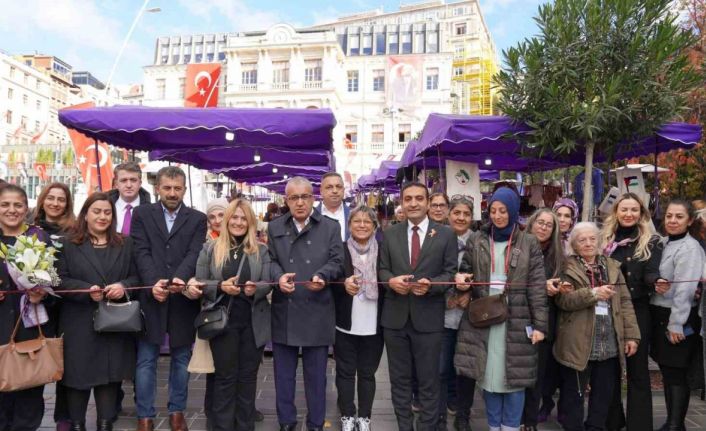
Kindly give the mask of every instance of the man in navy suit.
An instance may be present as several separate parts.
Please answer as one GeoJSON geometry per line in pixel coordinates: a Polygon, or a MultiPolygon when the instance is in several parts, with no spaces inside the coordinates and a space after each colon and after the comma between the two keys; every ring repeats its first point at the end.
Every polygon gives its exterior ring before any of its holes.
{"type": "Polygon", "coordinates": [[[154,287],[150,290],[141,291],[140,301],[145,320],[145,335],[138,341],[137,364],[135,382],[138,424],[138,431],[150,431],[154,430],[157,361],[161,344],[166,334],[169,335],[171,361],[170,365],[168,410],[171,431],[188,431],[184,417],[188,392],[188,373],[187,368],[195,338],[194,320],[200,309],[199,299],[201,292],[194,286],[186,286],[185,281],[194,276],[198,256],[206,237],[206,215],[183,204],[186,176],[179,167],[170,166],[161,169],[157,175],[157,191],[160,201],[154,204],[140,206],[134,209],[131,232],[134,243],[136,264],[143,284],[154,287]]]}
{"type": "Polygon", "coordinates": [[[343,242],[349,237],[348,222],[350,210],[343,202],[345,195],[345,188],[343,179],[339,173],[335,172],[328,172],[322,176],[320,190],[322,201],[318,207],[319,212],[323,215],[336,220],[339,224],[341,232],[341,238],[343,242]]]}

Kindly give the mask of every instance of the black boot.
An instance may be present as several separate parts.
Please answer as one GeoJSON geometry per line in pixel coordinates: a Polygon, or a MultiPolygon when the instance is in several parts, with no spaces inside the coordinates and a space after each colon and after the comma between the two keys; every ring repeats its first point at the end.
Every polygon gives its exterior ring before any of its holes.
{"type": "Polygon", "coordinates": [[[97,431],[112,431],[113,429],[113,421],[111,420],[99,419],[97,422],[97,431]]]}
{"type": "Polygon", "coordinates": [[[690,390],[688,385],[668,386],[671,394],[670,399],[670,404],[667,406],[669,419],[667,423],[668,425],[667,431],[682,431],[686,429],[684,424],[690,401],[690,390]]]}
{"type": "Polygon", "coordinates": [[[454,423],[453,423],[455,431],[472,431],[471,428],[469,421],[467,418],[457,416],[454,420],[454,423]]]}
{"type": "Polygon", "coordinates": [[[671,404],[672,394],[670,389],[670,385],[664,382],[663,387],[665,401],[665,405],[667,413],[667,417],[664,424],[659,428],[654,431],[667,431],[672,416],[671,411],[671,404]]]}
{"type": "Polygon", "coordinates": [[[72,420],[70,430],[73,431],[86,431],[86,429],[85,422],[73,422],[72,420]]]}

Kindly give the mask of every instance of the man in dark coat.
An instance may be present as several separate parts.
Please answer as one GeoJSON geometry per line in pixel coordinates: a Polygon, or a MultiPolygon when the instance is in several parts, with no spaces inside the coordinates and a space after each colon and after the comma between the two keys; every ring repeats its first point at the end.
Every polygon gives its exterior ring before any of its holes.
{"type": "Polygon", "coordinates": [[[145,333],[138,343],[137,365],[135,382],[136,388],[138,431],[152,431],[155,414],[154,403],[156,392],[156,371],[160,345],[167,333],[169,337],[171,359],[169,381],[169,409],[171,431],[188,431],[183,415],[188,395],[188,376],[187,368],[191,353],[191,347],[195,339],[194,320],[199,311],[199,301],[200,291],[194,287],[186,288],[185,281],[194,276],[197,259],[206,236],[206,215],[183,204],[186,176],[180,168],[171,166],[161,169],[157,175],[157,192],[161,202],[137,207],[134,211],[131,233],[135,246],[135,258],[142,283],[154,287],[150,290],[141,290],[140,300],[145,317],[145,333]]]}
{"type": "Polygon", "coordinates": [[[439,392],[439,359],[444,328],[445,294],[450,285],[430,283],[449,282],[453,279],[457,266],[457,237],[449,228],[431,221],[427,216],[428,204],[428,192],[425,186],[419,183],[408,183],[401,190],[402,206],[406,215],[406,220],[390,227],[385,233],[379,257],[378,274],[379,281],[388,283],[385,293],[381,324],[384,329],[384,337],[388,356],[392,401],[400,431],[413,431],[412,396],[412,364],[414,364],[419,385],[419,399],[421,406],[417,429],[421,431],[436,430],[439,392]]]}
{"type": "Polygon", "coordinates": [[[285,190],[289,212],[270,222],[268,227],[269,249],[271,257],[272,278],[278,282],[272,297],[272,332],[277,412],[281,431],[292,431],[296,428],[295,381],[299,350],[302,351],[308,415],[306,427],[310,430],[323,430],[325,416],[327,348],[334,343],[335,329],[335,312],[332,293],[326,282],[338,279],[342,275],[343,249],[339,224],[313,210],[314,195],[311,183],[303,177],[295,177],[289,180],[285,190]]]}

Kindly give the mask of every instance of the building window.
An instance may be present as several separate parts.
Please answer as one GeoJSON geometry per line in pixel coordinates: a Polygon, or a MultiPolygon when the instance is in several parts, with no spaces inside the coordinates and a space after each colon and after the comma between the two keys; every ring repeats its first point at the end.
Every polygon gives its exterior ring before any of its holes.
{"type": "Polygon", "coordinates": [[[26,106],[28,105],[29,99],[28,95],[24,94],[26,95],[23,95],[23,105],[26,106]]]}
{"type": "Polygon", "coordinates": [[[465,48],[463,45],[459,44],[454,46],[454,59],[461,59],[465,58],[465,48]]]}
{"type": "Polygon", "coordinates": [[[226,56],[225,52],[219,52],[218,54],[218,58],[219,62],[224,62],[226,60],[226,56]]]}
{"type": "Polygon", "coordinates": [[[29,75],[26,73],[25,72],[23,82],[25,86],[27,86],[29,81],[29,75]]]}
{"type": "Polygon", "coordinates": [[[467,31],[466,27],[466,23],[457,23],[455,26],[454,34],[457,36],[465,35],[467,31]]]}
{"type": "Polygon", "coordinates": [[[412,53],[412,37],[411,32],[404,32],[402,33],[401,34],[401,54],[407,54],[412,53]]]}
{"type": "Polygon", "coordinates": [[[454,8],[453,13],[454,16],[461,16],[465,14],[465,11],[463,7],[456,7],[458,8],[454,8]]]}
{"type": "Polygon", "coordinates": [[[183,57],[183,64],[188,64],[191,60],[191,55],[185,54],[183,57]]]}
{"type": "Polygon", "coordinates": [[[388,35],[389,50],[389,54],[398,54],[399,52],[399,37],[397,33],[393,33],[388,35]]]}
{"type": "Polygon", "coordinates": [[[357,148],[357,137],[358,135],[357,130],[357,126],[353,125],[347,125],[345,129],[345,141],[344,146],[346,149],[353,150],[357,148]]]}
{"type": "Polygon", "coordinates": [[[10,69],[10,73],[9,75],[11,79],[14,78],[15,73],[16,69],[14,66],[11,66],[10,69]]]}
{"type": "Polygon", "coordinates": [[[310,60],[305,62],[305,88],[313,88],[320,85],[322,78],[322,69],[321,60],[310,60]]]}
{"type": "Polygon", "coordinates": [[[179,64],[179,51],[180,47],[177,45],[176,45],[172,47],[172,64],[179,64]]]}
{"type": "Polygon", "coordinates": [[[289,85],[289,61],[281,61],[272,63],[273,71],[272,86],[276,89],[287,89],[289,85]]]}
{"type": "Polygon", "coordinates": [[[464,72],[463,67],[455,67],[454,70],[454,76],[457,77],[462,76],[464,72]]]}
{"type": "Polygon", "coordinates": [[[8,88],[7,92],[7,96],[8,100],[14,99],[13,98],[14,90],[12,88],[8,88]]]}
{"type": "Polygon", "coordinates": [[[241,65],[242,69],[241,74],[242,78],[241,83],[242,85],[253,86],[257,86],[257,63],[246,63],[241,65]]]}
{"type": "Polygon", "coordinates": [[[415,32],[414,35],[414,52],[417,53],[424,53],[425,51],[425,36],[424,32],[415,32]]]}
{"type": "Polygon", "coordinates": [[[375,54],[378,55],[384,55],[385,53],[386,45],[385,38],[385,34],[383,33],[376,33],[375,36],[375,54]]]}
{"type": "Polygon", "coordinates": [[[355,71],[348,71],[347,74],[347,91],[350,92],[358,92],[359,88],[359,73],[356,69],[355,71]]]}
{"type": "Polygon", "coordinates": [[[159,100],[164,100],[166,96],[166,80],[164,79],[157,79],[156,82],[156,99],[159,100]]]}
{"type": "Polygon", "coordinates": [[[202,62],[203,54],[203,45],[199,44],[198,43],[195,47],[195,61],[196,63],[200,63],[202,62]]]}
{"type": "Polygon", "coordinates": [[[27,125],[27,121],[28,121],[26,116],[22,116],[21,118],[21,122],[20,123],[22,128],[26,130],[27,125]]]}
{"type": "Polygon", "coordinates": [[[5,119],[7,124],[12,124],[12,114],[13,114],[11,110],[7,110],[5,115],[5,119]]]}
{"type": "Polygon", "coordinates": [[[380,92],[385,90],[385,71],[381,69],[382,70],[374,70],[373,73],[373,91],[380,91],[380,92]]]}
{"type": "Polygon", "coordinates": [[[438,53],[438,32],[434,31],[429,31],[428,33],[427,31],[426,42],[426,53],[438,53]]]}
{"type": "Polygon", "coordinates": [[[36,108],[38,111],[41,110],[41,106],[42,106],[41,100],[37,100],[36,103],[36,108]]]}
{"type": "Polygon", "coordinates": [[[350,49],[350,54],[348,55],[355,56],[356,56],[360,54],[360,39],[359,35],[350,35],[349,37],[350,49]]]}
{"type": "Polygon", "coordinates": [[[371,150],[384,150],[384,125],[380,124],[373,124],[372,127],[371,146],[371,150]]]}
{"type": "Polygon", "coordinates": [[[364,34],[363,37],[363,50],[362,54],[365,55],[372,55],[372,34],[364,34]]]}
{"type": "Polygon", "coordinates": [[[180,98],[182,98],[182,100],[185,96],[185,88],[186,78],[179,78],[179,90],[180,98]]]}
{"type": "Polygon", "coordinates": [[[407,143],[410,139],[411,141],[411,124],[406,123],[408,124],[401,124],[399,125],[398,134],[398,143],[407,143]]]}
{"type": "Polygon", "coordinates": [[[439,74],[439,68],[428,68],[426,72],[426,90],[438,90],[439,74]]]}
{"type": "Polygon", "coordinates": [[[41,130],[40,129],[40,123],[39,121],[35,121],[35,126],[34,130],[37,131],[41,130]]]}

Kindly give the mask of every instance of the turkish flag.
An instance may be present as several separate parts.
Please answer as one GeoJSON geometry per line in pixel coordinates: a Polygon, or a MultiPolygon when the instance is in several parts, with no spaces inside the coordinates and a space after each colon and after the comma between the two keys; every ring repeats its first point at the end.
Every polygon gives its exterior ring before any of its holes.
{"type": "Polygon", "coordinates": [[[38,176],[42,181],[46,181],[47,179],[46,164],[44,163],[34,163],[34,169],[38,176]]]}
{"type": "MultiPolygon", "coordinates": [[[[73,144],[76,160],[76,164],[81,173],[88,190],[89,195],[93,192],[98,190],[103,191],[111,190],[113,177],[113,170],[109,147],[103,142],[97,142],[92,139],[73,129],[67,129],[73,144]],[[98,182],[98,168],[100,172],[101,183],[98,182]],[[96,163],[96,153],[98,153],[98,163],[96,163]]],[[[95,106],[93,102],[87,102],[80,104],[71,106],[63,109],[81,109],[90,108],[95,106]]]]}
{"type": "Polygon", "coordinates": [[[185,95],[184,107],[216,107],[218,103],[218,84],[220,79],[221,67],[221,63],[208,63],[206,64],[191,64],[187,65],[184,97],[185,95]]]}

